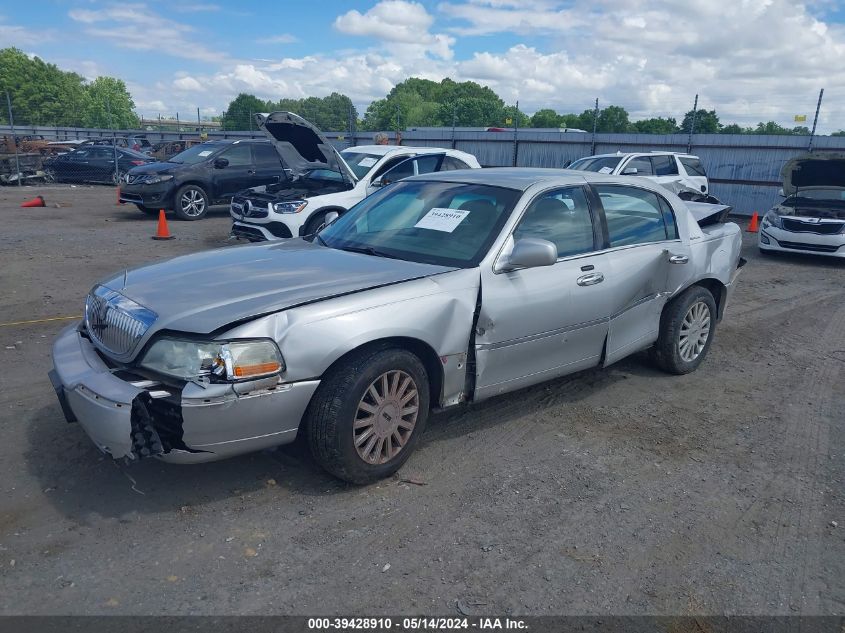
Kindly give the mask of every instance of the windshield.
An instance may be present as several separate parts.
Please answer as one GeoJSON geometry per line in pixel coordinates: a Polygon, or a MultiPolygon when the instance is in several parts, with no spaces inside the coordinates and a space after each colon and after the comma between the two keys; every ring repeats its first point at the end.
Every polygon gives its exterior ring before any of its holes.
{"type": "Polygon", "coordinates": [[[169,158],[167,162],[186,164],[194,164],[202,162],[206,160],[214,153],[225,147],[230,146],[227,144],[207,144],[203,143],[189,148],[169,158]]]}
{"type": "Polygon", "coordinates": [[[478,265],[499,233],[521,195],[520,191],[487,185],[411,180],[393,184],[367,198],[320,232],[317,240],[332,248],[365,252],[370,254],[444,266],[471,267],[478,265]]]}
{"type": "Polygon", "coordinates": [[[782,204],[790,206],[797,202],[808,200],[818,201],[837,202],[845,201],[845,190],[841,189],[815,189],[799,190],[794,194],[785,200],[782,204]]]}
{"type": "Polygon", "coordinates": [[[363,178],[382,157],[376,154],[371,154],[348,150],[343,150],[340,155],[349,166],[355,175],[359,180],[363,178]]]}
{"type": "Polygon", "coordinates": [[[569,169],[605,173],[611,173],[618,165],[622,158],[621,156],[614,156],[610,157],[589,157],[578,160],[571,164],[569,169]]]}

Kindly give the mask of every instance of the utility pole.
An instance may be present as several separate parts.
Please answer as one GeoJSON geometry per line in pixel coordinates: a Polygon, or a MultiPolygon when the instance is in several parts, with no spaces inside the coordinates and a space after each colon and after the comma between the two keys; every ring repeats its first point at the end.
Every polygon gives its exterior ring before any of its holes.
{"type": "Polygon", "coordinates": [[[698,99],[699,95],[697,93],[694,100],[693,115],[690,128],[689,134],[688,136],[687,153],[691,153],[692,149],[692,138],[694,133],[697,116],[697,109],[698,99]]]}
{"type": "Polygon", "coordinates": [[[456,133],[457,111],[457,101],[453,105],[452,130],[452,134],[451,145],[452,149],[456,149],[456,133]]]}
{"type": "Polygon", "coordinates": [[[120,183],[120,175],[116,137],[116,133],[112,124],[112,121],[110,109],[110,103],[107,97],[105,101],[109,127],[112,131],[114,170],[114,181],[119,189],[120,183]]]}
{"type": "Polygon", "coordinates": [[[18,186],[22,186],[22,174],[20,168],[16,136],[13,119],[11,102],[9,93],[7,89],[6,95],[11,133],[14,147],[17,181],[18,186]]]}
{"type": "Polygon", "coordinates": [[[809,141],[808,148],[808,152],[813,152],[813,142],[817,126],[817,123],[821,105],[824,92],[823,87],[820,91],[816,110],[812,129],[809,141]]]}
{"type": "Polygon", "coordinates": [[[599,113],[599,100],[600,99],[596,98],[595,103],[593,128],[592,135],[591,150],[590,154],[595,156],[596,148],[596,141],[597,125],[599,113]]]}
{"type": "Polygon", "coordinates": [[[519,114],[518,99],[516,102],[516,111],[514,115],[514,126],[513,149],[513,155],[512,162],[514,167],[518,166],[517,165],[518,157],[518,138],[519,114]]]}

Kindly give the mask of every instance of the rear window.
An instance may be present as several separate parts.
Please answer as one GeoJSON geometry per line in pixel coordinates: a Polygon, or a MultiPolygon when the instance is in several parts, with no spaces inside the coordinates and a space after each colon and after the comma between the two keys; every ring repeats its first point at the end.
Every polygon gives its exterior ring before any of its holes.
{"type": "Polygon", "coordinates": [[[706,177],[706,171],[698,158],[688,157],[680,157],[679,160],[689,176],[701,176],[706,177]]]}

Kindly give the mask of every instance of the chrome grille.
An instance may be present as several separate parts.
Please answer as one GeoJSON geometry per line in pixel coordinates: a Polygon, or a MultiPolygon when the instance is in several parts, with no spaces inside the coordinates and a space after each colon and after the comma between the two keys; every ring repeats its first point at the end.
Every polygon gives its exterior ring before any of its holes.
{"type": "Polygon", "coordinates": [[[89,295],[86,301],[85,322],[88,333],[94,343],[103,350],[117,356],[124,356],[132,352],[138,343],[157,317],[155,313],[114,291],[103,286],[96,286],[89,295]]]}

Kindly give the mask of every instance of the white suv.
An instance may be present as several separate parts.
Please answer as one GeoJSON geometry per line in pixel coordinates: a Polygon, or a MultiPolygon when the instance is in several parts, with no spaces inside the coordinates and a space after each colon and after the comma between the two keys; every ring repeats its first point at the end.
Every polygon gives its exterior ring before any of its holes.
{"type": "Polygon", "coordinates": [[[693,192],[707,194],[709,190],[709,184],[706,172],[699,158],[693,155],[680,153],[655,151],[644,153],[621,153],[590,156],[577,160],[567,168],[571,169],[616,175],[642,176],[659,183],[677,194],[693,192]]]}
{"type": "Polygon", "coordinates": [[[315,127],[297,115],[286,112],[276,112],[269,115],[257,115],[259,126],[272,141],[285,166],[285,174],[281,175],[279,183],[243,190],[231,198],[230,212],[233,222],[231,235],[255,241],[274,240],[313,234],[323,225],[327,214],[333,212],[341,214],[383,186],[413,175],[457,169],[481,168],[474,155],[451,149],[381,145],[357,146],[338,153],[315,127]]]}

